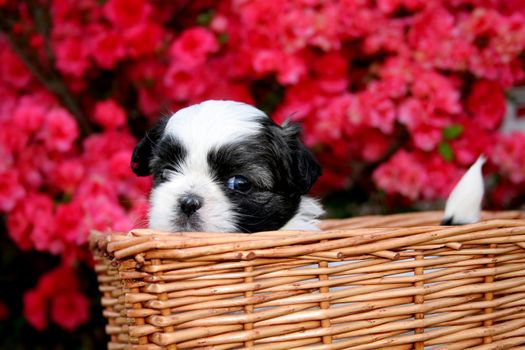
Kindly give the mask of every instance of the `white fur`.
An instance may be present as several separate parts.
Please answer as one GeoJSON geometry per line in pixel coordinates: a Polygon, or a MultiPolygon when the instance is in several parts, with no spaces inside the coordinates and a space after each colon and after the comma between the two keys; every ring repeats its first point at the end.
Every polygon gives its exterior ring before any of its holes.
{"type": "MultiPolygon", "coordinates": [[[[167,181],[154,188],[150,196],[151,206],[149,214],[149,223],[151,228],[167,231],[173,231],[174,208],[181,195],[190,192],[205,198],[203,205],[199,210],[199,214],[202,220],[202,226],[200,230],[210,232],[225,232],[234,231],[236,227],[233,221],[234,217],[230,207],[229,202],[223,193],[213,181],[208,176],[197,169],[183,173],[175,173],[170,176],[170,181],[167,181]]],[[[193,229],[190,227],[177,227],[181,231],[188,231],[193,229]]]]}
{"type": "Polygon", "coordinates": [[[325,213],[320,204],[317,200],[307,196],[302,196],[300,205],[297,214],[284,225],[280,230],[319,230],[318,223],[319,225],[319,218],[325,213]]]}
{"type": "Polygon", "coordinates": [[[452,191],[447,200],[445,209],[444,220],[452,218],[452,224],[466,224],[478,222],[480,220],[481,204],[484,192],[484,184],[482,174],[482,167],[486,160],[484,156],[480,156],[477,160],[466,172],[452,191]]]}

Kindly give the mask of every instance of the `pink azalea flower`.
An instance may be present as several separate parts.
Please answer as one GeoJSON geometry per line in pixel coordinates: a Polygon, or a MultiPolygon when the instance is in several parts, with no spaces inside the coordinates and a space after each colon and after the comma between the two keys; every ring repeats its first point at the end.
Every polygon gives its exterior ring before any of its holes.
{"type": "Polygon", "coordinates": [[[68,37],[61,40],[55,41],[54,46],[55,46],[54,50],[56,57],[56,64],[62,73],[76,77],[81,77],[86,72],[90,65],[88,58],[88,47],[77,37],[68,37]]]}
{"type": "Polygon", "coordinates": [[[387,194],[400,194],[412,200],[419,199],[427,182],[427,174],[419,159],[415,155],[404,150],[400,150],[389,160],[379,166],[373,174],[373,178],[379,188],[383,189],[387,194]]]}
{"type": "Polygon", "coordinates": [[[170,54],[175,60],[180,61],[181,66],[188,70],[203,64],[207,58],[209,54],[219,51],[219,45],[213,33],[202,27],[195,27],[186,30],[174,41],[170,49],[170,54]]]}
{"type": "Polygon", "coordinates": [[[466,104],[468,109],[475,121],[477,123],[482,127],[490,130],[496,128],[501,122],[505,113],[506,103],[504,92],[500,84],[485,80],[480,80],[475,83],[467,99],[466,104]]]}
{"type": "Polygon", "coordinates": [[[77,201],[73,201],[69,203],[60,205],[57,207],[55,219],[55,230],[58,236],[64,241],[78,245],[86,243],[85,236],[85,232],[89,230],[83,223],[83,218],[84,212],[81,204],[77,201]]]}
{"type": "Polygon", "coordinates": [[[8,45],[5,41],[0,39],[0,59],[2,63],[0,66],[1,79],[9,84],[15,88],[21,89],[27,86],[31,81],[32,77],[28,70],[22,61],[7,47],[8,45]]]}
{"type": "Polygon", "coordinates": [[[523,161],[525,158],[525,134],[522,132],[515,132],[511,134],[501,136],[498,141],[494,146],[490,158],[494,164],[498,166],[502,173],[510,179],[515,184],[523,183],[525,180],[525,164],[523,161]]]}
{"type": "Polygon", "coordinates": [[[149,4],[144,0],[108,0],[104,6],[104,13],[111,22],[115,25],[122,28],[128,28],[141,23],[145,20],[151,11],[149,4]]]}
{"type": "Polygon", "coordinates": [[[94,117],[95,121],[106,129],[116,129],[125,125],[127,119],[126,117],[126,113],[122,107],[113,99],[110,99],[96,103],[94,111],[94,117]]]}
{"type": "Polygon", "coordinates": [[[7,212],[11,211],[14,208],[18,201],[22,199],[25,195],[25,190],[20,182],[19,176],[16,170],[12,169],[5,172],[0,172],[0,211],[7,212]]]}
{"type": "Polygon", "coordinates": [[[46,296],[38,290],[29,290],[23,295],[24,310],[23,312],[26,319],[31,326],[40,331],[42,331],[47,328],[48,322],[47,315],[48,305],[46,296]]]}
{"type": "MultiPolygon", "coordinates": [[[[7,222],[9,236],[10,236],[20,249],[27,250],[32,248],[36,245],[35,241],[40,236],[45,236],[53,230],[52,214],[53,210],[53,204],[51,198],[45,195],[38,193],[29,193],[24,200],[19,202],[13,210],[9,214],[7,222]]],[[[38,241],[39,250],[47,250],[46,244],[42,244],[42,241],[38,241]]]]}
{"type": "Polygon", "coordinates": [[[125,49],[122,36],[119,32],[106,30],[101,30],[100,33],[94,35],[94,37],[90,44],[91,44],[90,51],[93,58],[99,66],[105,69],[113,69],[117,63],[119,61],[125,57],[125,49]]]}
{"type": "Polygon", "coordinates": [[[42,130],[43,138],[47,148],[51,150],[55,150],[63,152],[70,150],[73,144],[79,136],[79,131],[76,123],[73,117],[69,112],[62,108],[54,108],[47,113],[45,128],[42,130]]]}
{"type": "Polygon", "coordinates": [[[134,58],[137,58],[149,55],[154,54],[157,49],[162,42],[162,38],[165,33],[163,27],[151,22],[143,22],[127,30],[124,34],[125,43],[130,56],[134,58]]]}
{"type": "Polygon", "coordinates": [[[86,170],[82,163],[79,159],[64,159],[59,161],[54,170],[53,175],[53,179],[51,180],[55,187],[67,193],[72,193],[79,186],[80,182],[84,180],[84,176],[86,175],[86,170]]]}
{"type": "Polygon", "coordinates": [[[64,293],[56,295],[51,299],[50,312],[50,317],[52,321],[67,331],[72,332],[80,326],[86,323],[89,319],[89,300],[82,294],[78,292],[71,292],[69,293],[64,293]]]}

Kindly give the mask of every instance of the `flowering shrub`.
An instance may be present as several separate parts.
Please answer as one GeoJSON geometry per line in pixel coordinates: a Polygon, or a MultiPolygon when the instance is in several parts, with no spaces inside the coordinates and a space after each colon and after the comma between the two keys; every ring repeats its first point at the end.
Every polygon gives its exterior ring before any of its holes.
{"type": "MultiPolygon", "coordinates": [[[[324,174],[314,190],[317,194],[346,193],[345,203],[354,201],[364,206],[377,198],[391,210],[423,201],[430,203],[445,198],[465,169],[483,152],[489,160],[486,170],[491,180],[486,205],[496,208],[510,208],[525,194],[525,133],[500,133],[506,109],[506,91],[525,80],[525,3],[520,0],[411,0],[271,1],[69,0],[44,0],[24,2],[0,0],[0,204],[9,237],[25,255],[39,251],[57,257],[46,271],[38,271],[20,295],[23,315],[31,327],[43,331],[53,324],[69,332],[89,321],[91,302],[85,297],[86,285],[79,282],[78,267],[91,264],[85,245],[89,230],[125,230],[144,224],[149,180],[133,176],[129,169],[130,156],[137,139],[160,115],[206,99],[231,99],[255,104],[270,113],[278,123],[289,117],[303,125],[304,139],[323,165],[324,174]]],[[[22,310],[11,310],[6,295],[0,294],[0,322],[22,310]]]]}

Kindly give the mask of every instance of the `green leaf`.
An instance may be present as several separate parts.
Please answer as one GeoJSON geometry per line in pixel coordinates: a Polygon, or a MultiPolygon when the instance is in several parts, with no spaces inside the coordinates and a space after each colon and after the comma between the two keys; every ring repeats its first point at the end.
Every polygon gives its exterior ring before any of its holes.
{"type": "Polygon", "coordinates": [[[218,40],[221,45],[224,45],[229,39],[228,34],[226,33],[221,33],[220,35],[219,33],[218,40]]]}
{"type": "Polygon", "coordinates": [[[447,161],[452,161],[454,157],[452,148],[449,143],[443,142],[439,144],[438,149],[439,154],[447,161]]]}
{"type": "Polygon", "coordinates": [[[460,124],[455,124],[442,129],[443,137],[446,140],[453,140],[457,138],[463,133],[464,129],[462,125],[460,124]]]}
{"type": "Polygon", "coordinates": [[[197,24],[204,26],[206,26],[210,24],[215,14],[214,10],[208,10],[199,14],[196,19],[197,24]]]}

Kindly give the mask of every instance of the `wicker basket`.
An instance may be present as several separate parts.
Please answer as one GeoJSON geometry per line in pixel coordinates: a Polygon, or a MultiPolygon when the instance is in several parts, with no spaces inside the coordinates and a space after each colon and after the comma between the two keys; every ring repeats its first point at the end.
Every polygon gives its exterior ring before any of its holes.
{"type": "Polygon", "coordinates": [[[91,244],[97,256],[97,270],[105,316],[108,320],[106,331],[111,336],[108,349],[305,349],[479,349],[525,349],[525,212],[484,213],[482,222],[471,225],[451,227],[436,226],[443,213],[428,212],[388,216],[375,216],[325,221],[320,232],[275,231],[252,234],[182,233],[168,234],[136,229],[127,234],[91,234],[91,244]]]}

